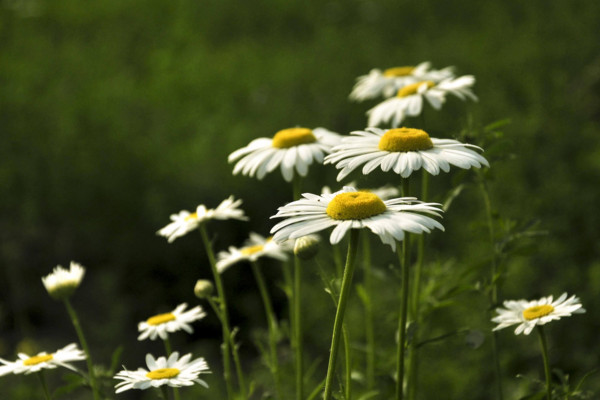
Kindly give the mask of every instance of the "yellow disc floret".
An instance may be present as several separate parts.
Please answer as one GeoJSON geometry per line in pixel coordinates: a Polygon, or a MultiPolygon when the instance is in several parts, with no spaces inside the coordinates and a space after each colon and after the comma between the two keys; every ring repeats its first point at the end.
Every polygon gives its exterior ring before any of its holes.
{"type": "Polygon", "coordinates": [[[390,129],[384,133],[379,142],[378,148],[383,151],[396,152],[404,152],[424,150],[433,148],[433,143],[427,133],[423,130],[403,127],[404,128],[398,128],[390,129]]]}
{"type": "Polygon", "coordinates": [[[160,368],[162,369],[158,369],[148,372],[146,375],[146,377],[153,380],[168,379],[176,377],[180,372],[180,370],[175,368],[160,368]]]}
{"type": "Polygon", "coordinates": [[[527,320],[531,320],[543,317],[553,312],[555,308],[551,305],[546,304],[546,305],[533,306],[528,308],[523,311],[523,317],[527,320]]]}
{"type": "Polygon", "coordinates": [[[359,191],[360,192],[351,192],[341,193],[335,196],[328,204],[326,212],[330,218],[337,220],[359,220],[371,217],[385,212],[387,208],[382,200],[376,195],[372,193],[359,191]]]}
{"type": "Polygon", "coordinates": [[[299,145],[304,144],[312,143],[317,140],[313,133],[311,129],[298,127],[296,128],[291,128],[278,131],[274,136],[272,140],[272,146],[276,148],[288,148],[299,145]]]}
{"type": "Polygon", "coordinates": [[[397,93],[397,97],[405,97],[416,94],[421,85],[426,84],[428,89],[436,85],[433,81],[421,81],[416,83],[405,86],[403,88],[399,89],[397,93]]]}
{"type": "Polygon", "coordinates": [[[39,355],[31,357],[23,361],[23,365],[28,366],[36,365],[50,360],[54,358],[52,354],[47,354],[45,355],[39,355]]]}
{"type": "Polygon", "coordinates": [[[411,66],[403,66],[401,67],[396,67],[387,69],[383,72],[383,76],[388,77],[398,77],[407,76],[411,75],[415,68],[411,66]]]}
{"type": "Polygon", "coordinates": [[[239,251],[245,256],[249,256],[253,254],[255,254],[263,250],[264,249],[264,245],[253,245],[255,246],[251,246],[243,248],[239,251]]]}
{"type": "Polygon", "coordinates": [[[165,314],[160,314],[149,318],[146,322],[150,325],[159,325],[176,319],[175,315],[171,313],[163,313],[165,314]]]}

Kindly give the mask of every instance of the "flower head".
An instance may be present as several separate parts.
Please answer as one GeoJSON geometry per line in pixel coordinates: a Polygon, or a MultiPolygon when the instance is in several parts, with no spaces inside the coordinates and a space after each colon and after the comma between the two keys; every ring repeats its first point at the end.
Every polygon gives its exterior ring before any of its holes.
{"type": "Polygon", "coordinates": [[[382,96],[387,97],[391,96],[403,87],[420,81],[429,80],[437,82],[449,78],[453,76],[452,68],[448,67],[441,70],[430,70],[431,64],[428,62],[424,62],[416,66],[406,66],[390,68],[383,71],[379,69],[372,69],[369,74],[358,77],[355,85],[349,97],[353,100],[361,101],[382,96]]]}
{"type": "Polygon", "coordinates": [[[579,299],[575,296],[567,297],[567,293],[563,293],[559,298],[553,301],[553,296],[544,297],[538,300],[529,301],[525,300],[517,300],[503,301],[504,308],[499,308],[495,311],[499,314],[491,320],[499,325],[492,329],[495,331],[512,325],[519,324],[515,330],[516,335],[523,333],[527,335],[538,325],[543,325],[551,321],[558,320],[563,317],[571,316],[571,314],[581,313],[585,312],[579,299]]]}
{"type": "Polygon", "coordinates": [[[138,329],[141,333],[138,338],[139,341],[149,338],[154,341],[158,336],[163,340],[167,339],[168,334],[182,329],[189,333],[193,333],[193,329],[189,324],[194,321],[201,319],[206,315],[199,305],[187,311],[184,311],[187,306],[185,302],[176,307],[176,309],[171,312],[153,316],[138,324],[138,329]]]}
{"type": "Polygon", "coordinates": [[[337,177],[338,182],[363,163],[362,174],[368,174],[379,167],[385,172],[392,170],[405,178],[411,175],[413,171],[423,168],[432,175],[437,175],[441,171],[448,172],[451,165],[466,169],[474,167],[490,166],[486,159],[472,149],[482,150],[477,146],[461,143],[455,140],[430,138],[428,134],[423,130],[408,128],[397,128],[385,130],[377,128],[366,128],[366,131],[357,131],[351,132],[351,136],[345,138],[342,143],[334,148],[332,153],[326,157],[325,164],[331,163],[336,164],[336,168],[341,169],[337,177]]]}
{"type": "Polygon", "coordinates": [[[367,228],[380,237],[382,242],[391,246],[395,251],[396,241],[404,240],[405,232],[418,233],[429,232],[435,228],[443,230],[443,226],[432,218],[421,213],[439,216],[442,210],[438,208],[439,204],[418,202],[415,198],[399,198],[382,201],[376,194],[358,191],[351,187],[344,187],[343,190],[330,194],[317,195],[308,193],[303,194],[303,198],[278,208],[278,213],[270,218],[286,218],[273,227],[271,231],[276,242],[288,239],[294,239],[326,229],[330,227],[334,227],[330,237],[331,244],[337,244],[350,229],[358,229],[367,228]]]}
{"type": "Polygon", "coordinates": [[[283,261],[287,260],[289,251],[291,251],[291,247],[286,243],[277,243],[273,241],[271,237],[267,238],[251,231],[249,238],[242,248],[237,248],[232,246],[226,251],[219,252],[216,266],[219,273],[223,272],[232,265],[241,261],[254,261],[264,256],[274,258],[283,261]]]}
{"type": "Polygon", "coordinates": [[[201,223],[213,219],[223,220],[230,219],[247,220],[248,218],[244,215],[244,211],[238,208],[242,203],[241,199],[236,200],[231,195],[229,198],[221,202],[216,209],[208,209],[203,205],[199,205],[194,213],[183,210],[176,214],[172,214],[170,218],[172,222],[158,231],[157,234],[167,238],[170,244],[176,239],[198,228],[201,223]]]}
{"type": "Polygon", "coordinates": [[[16,374],[28,374],[38,372],[43,369],[54,369],[60,366],[76,371],[76,368],[69,364],[70,362],[84,360],[86,357],[83,351],[79,350],[76,344],[72,343],[52,353],[41,352],[34,356],[29,356],[23,353],[18,354],[18,360],[11,362],[1,359],[0,362],[5,365],[0,366],[0,376],[11,373],[16,374]]]}
{"type": "Polygon", "coordinates": [[[288,182],[292,181],[295,172],[302,176],[307,176],[308,168],[314,162],[322,163],[325,154],[329,153],[331,148],[340,141],[341,136],[323,128],[310,129],[297,127],[282,130],[276,133],[273,138],[259,138],[252,141],[246,146],[231,153],[228,158],[229,163],[239,160],[234,167],[233,174],[241,173],[252,177],[255,175],[260,180],[267,174],[280,167],[284,179],[288,182]]]}
{"type": "Polygon", "coordinates": [[[54,269],[52,273],[42,278],[43,284],[51,297],[58,300],[66,299],[71,296],[80,284],[86,269],[79,264],[71,261],[69,270],[64,269],[63,267],[59,265],[54,269]]]}
{"type": "Polygon", "coordinates": [[[194,289],[194,293],[196,297],[202,299],[209,298],[212,294],[214,291],[214,286],[212,282],[208,280],[203,280],[201,279],[196,282],[194,289]]]}
{"type": "Polygon", "coordinates": [[[390,98],[384,101],[367,111],[369,126],[376,126],[380,124],[390,122],[392,127],[397,127],[404,120],[406,116],[418,116],[422,111],[424,97],[435,110],[441,109],[442,105],[445,101],[447,94],[451,94],[463,100],[470,99],[477,101],[477,98],[471,89],[475,82],[475,78],[470,75],[457,78],[447,78],[438,83],[432,80],[422,80],[403,87],[398,90],[396,96],[390,98]]]}
{"type": "Polygon", "coordinates": [[[197,377],[203,373],[210,373],[209,367],[203,357],[191,361],[192,354],[188,354],[180,358],[178,352],[173,352],[168,358],[164,357],[160,357],[156,359],[150,354],[146,354],[146,362],[148,369],[139,368],[135,371],[125,370],[118,372],[114,379],[123,380],[115,386],[116,394],[131,389],[139,389],[143,390],[153,387],[158,387],[165,385],[174,387],[191,386],[195,383],[198,383],[205,387],[209,387],[205,382],[197,377]]]}

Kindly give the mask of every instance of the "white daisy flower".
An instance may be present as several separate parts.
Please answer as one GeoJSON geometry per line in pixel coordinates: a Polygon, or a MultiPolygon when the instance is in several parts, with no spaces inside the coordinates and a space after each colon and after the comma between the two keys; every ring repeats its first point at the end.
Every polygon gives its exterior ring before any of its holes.
{"type": "Polygon", "coordinates": [[[335,146],[332,153],[325,158],[325,164],[336,164],[336,168],[341,169],[337,177],[338,181],[342,180],[355,169],[363,163],[362,173],[368,174],[379,167],[385,172],[392,170],[404,178],[410,176],[413,171],[423,168],[432,175],[437,175],[441,171],[448,172],[451,165],[466,169],[473,167],[480,168],[484,166],[489,167],[488,161],[472,149],[482,150],[477,146],[461,143],[455,140],[430,138],[424,130],[409,128],[396,128],[387,130],[376,128],[366,128],[366,131],[357,131],[351,132],[351,136],[344,138],[341,145],[335,146]]]}
{"type": "Polygon", "coordinates": [[[146,354],[146,362],[148,369],[139,368],[135,371],[125,370],[119,372],[113,379],[123,380],[115,386],[116,394],[131,389],[139,389],[144,390],[152,387],[156,388],[165,385],[173,387],[190,386],[197,382],[208,389],[208,386],[206,382],[198,378],[199,374],[210,373],[209,368],[204,358],[199,358],[190,362],[192,355],[188,354],[180,358],[178,352],[173,352],[168,359],[164,357],[160,357],[156,359],[150,354],[146,354]]]}
{"type": "Polygon", "coordinates": [[[432,80],[424,80],[405,86],[398,90],[396,96],[390,98],[384,101],[367,111],[369,126],[376,126],[383,123],[390,123],[392,127],[396,127],[408,116],[418,116],[422,111],[424,98],[428,101],[431,106],[437,110],[441,109],[442,105],[445,101],[447,94],[451,94],[463,100],[470,99],[477,101],[477,96],[470,90],[475,82],[475,78],[470,75],[457,78],[451,78],[445,79],[438,83],[432,80]]]}
{"type": "Polygon", "coordinates": [[[332,227],[334,228],[330,236],[330,244],[338,244],[350,229],[356,229],[367,228],[380,237],[382,242],[391,246],[395,251],[396,241],[404,240],[405,232],[418,233],[429,232],[435,228],[444,230],[443,226],[432,218],[419,213],[423,213],[438,216],[442,210],[438,208],[439,204],[418,202],[415,198],[406,197],[383,201],[373,193],[359,191],[351,187],[345,187],[336,193],[319,195],[304,193],[302,199],[290,203],[278,209],[278,213],[270,218],[287,218],[274,226],[271,231],[274,235],[273,239],[277,242],[289,239],[294,239],[332,227]]]}
{"type": "Polygon", "coordinates": [[[208,209],[203,205],[199,205],[194,213],[184,210],[170,216],[172,222],[158,231],[157,234],[167,238],[170,244],[176,239],[198,228],[200,224],[211,219],[224,220],[230,219],[247,220],[248,218],[244,215],[244,211],[238,208],[242,203],[242,199],[234,200],[234,196],[230,196],[229,198],[221,202],[216,209],[208,209]]]}
{"type": "Polygon", "coordinates": [[[558,320],[562,317],[566,317],[572,314],[585,313],[585,309],[583,309],[579,299],[573,295],[567,299],[567,293],[563,293],[559,298],[554,301],[552,296],[544,297],[538,300],[529,301],[525,300],[517,300],[503,301],[504,308],[497,308],[498,315],[491,320],[499,325],[492,329],[495,331],[512,325],[519,324],[515,330],[516,335],[523,333],[527,335],[538,325],[543,325],[551,321],[558,320]]]}
{"type": "MultiPolygon", "coordinates": [[[[385,185],[378,188],[361,188],[357,190],[364,191],[373,193],[383,200],[386,200],[400,195],[400,192],[398,188],[391,185],[385,185]]],[[[321,193],[324,194],[331,194],[332,192],[329,186],[323,186],[321,193]]],[[[344,186],[356,187],[354,188],[358,187],[357,186],[355,181],[353,181],[344,186]]]]}
{"type": "Polygon", "coordinates": [[[288,252],[291,251],[291,246],[286,243],[279,244],[273,241],[272,237],[266,238],[252,231],[249,238],[242,248],[237,248],[232,246],[226,251],[219,252],[216,265],[218,273],[222,273],[232,265],[241,261],[254,261],[264,256],[273,258],[283,261],[288,260],[288,252]]]}
{"type": "Polygon", "coordinates": [[[69,270],[64,269],[60,264],[54,269],[52,273],[42,278],[43,284],[51,297],[61,300],[69,297],[73,294],[75,290],[80,284],[86,269],[79,264],[71,261],[69,270]]]}
{"type": "Polygon", "coordinates": [[[301,176],[307,176],[308,168],[313,162],[322,163],[325,154],[329,153],[331,148],[340,142],[341,136],[324,128],[318,128],[312,129],[296,127],[282,130],[276,133],[273,138],[259,138],[252,141],[246,146],[231,153],[228,158],[229,163],[239,160],[234,167],[233,174],[241,173],[252,177],[255,175],[260,180],[267,174],[280,167],[284,179],[288,182],[292,181],[295,171],[301,176]]]}
{"type": "Polygon", "coordinates": [[[84,360],[86,357],[84,352],[78,349],[76,343],[72,343],[53,353],[42,352],[34,356],[29,356],[23,353],[18,354],[18,360],[12,362],[0,359],[0,363],[4,364],[0,369],[0,376],[11,373],[16,374],[28,374],[41,371],[43,369],[54,369],[60,366],[76,371],[76,368],[69,364],[70,362],[84,360]]]}
{"type": "Polygon", "coordinates": [[[441,70],[430,70],[431,63],[424,62],[415,66],[406,66],[390,68],[383,71],[379,69],[372,69],[369,74],[358,77],[355,85],[349,97],[353,100],[360,101],[366,100],[382,96],[387,97],[391,96],[403,87],[417,82],[429,80],[436,82],[453,77],[452,67],[448,67],[441,70]]]}
{"type": "Polygon", "coordinates": [[[138,324],[138,329],[141,333],[138,338],[139,341],[149,338],[154,341],[158,336],[162,339],[166,341],[168,334],[182,329],[191,334],[193,330],[189,324],[204,317],[206,314],[199,305],[187,311],[184,311],[188,304],[184,303],[179,305],[176,309],[171,312],[153,316],[138,324]]]}

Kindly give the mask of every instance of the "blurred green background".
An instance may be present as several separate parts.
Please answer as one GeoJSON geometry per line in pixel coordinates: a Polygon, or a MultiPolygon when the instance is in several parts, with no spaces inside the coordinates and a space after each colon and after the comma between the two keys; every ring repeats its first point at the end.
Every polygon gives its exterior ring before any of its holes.
{"type": "MultiPolygon", "coordinates": [[[[600,298],[600,211],[600,47],[598,42],[600,3],[592,1],[391,1],[342,0],[295,2],[280,0],[245,1],[137,0],[124,1],[2,0],[0,7],[0,266],[0,358],[12,359],[18,345],[51,351],[76,339],[62,305],[50,301],[39,279],[56,265],[75,260],[87,267],[87,275],[74,300],[99,363],[108,364],[114,348],[124,345],[123,362],[129,369],[142,366],[145,352],[161,352],[161,343],[137,342],[136,322],[185,302],[196,303],[192,290],[196,279],[210,277],[199,235],[189,235],[170,245],[155,234],[172,213],[204,204],[212,208],[231,194],[241,199],[252,222],[225,221],[210,224],[216,251],[242,242],[250,230],[268,234],[276,208],[290,200],[291,189],[276,172],[262,181],[232,175],[227,155],[252,140],[291,126],[324,127],[342,134],[365,127],[365,111],[376,103],[349,103],[348,96],[357,76],[370,70],[429,61],[437,68],[455,65],[457,74],[474,74],[479,103],[464,103],[452,97],[439,114],[427,109],[427,124],[432,136],[470,138],[480,145],[493,144],[496,150],[485,153],[493,164],[488,176],[498,227],[512,219],[522,226],[534,221],[548,234],[527,241],[527,251],[508,258],[502,298],[533,298],[566,291],[580,296],[588,314],[552,324],[551,335],[552,363],[578,378],[599,364],[600,298]],[[481,127],[506,118],[502,138],[486,138],[481,127]]],[[[456,338],[424,350],[423,399],[443,390],[452,399],[488,399],[492,381],[488,345],[470,351],[456,338]]],[[[488,261],[482,200],[477,190],[464,190],[445,217],[446,234],[435,233],[430,258],[440,263],[439,274],[458,275],[488,261]]],[[[247,366],[258,364],[252,333],[264,328],[262,309],[249,271],[241,266],[225,276],[235,326],[240,326],[247,366]]],[[[315,272],[307,268],[306,321],[308,358],[324,357],[330,335],[332,307],[315,272]]],[[[516,373],[543,376],[535,337],[516,337],[508,330],[500,332],[506,349],[521,348],[502,355],[507,391],[516,394],[523,386],[516,373]]],[[[485,296],[472,291],[459,297],[457,306],[439,315],[438,332],[467,327],[489,333],[485,296]],[[468,307],[481,302],[475,318],[468,307]]],[[[197,325],[193,338],[178,337],[177,345],[206,357],[217,371],[208,380],[219,391],[219,326],[212,315],[197,325]]],[[[338,188],[333,167],[313,167],[304,188],[315,193],[325,184],[338,188]]],[[[28,398],[28,377],[2,377],[0,383],[15,398],[28,398]]],[[[435,201],[460,177],[454,169],[449,176],[439,177],[432,192],[435,201]]],[[[486,277],[484,268],[463,278],[473,286],[486,277]]],[[[285,320],[285,296],[273,284],[273,293],[285,320]]],[[[275,282],[281,279],[277,267],[265,271],[275,282]]],[[[585,386],[599,394],[600,384],[587,382],[585,386]]],[[[348,316],[360,328],[359,312],[348,316]]],[[[382,256],[382,271],[389,260],[382,256]]]]}

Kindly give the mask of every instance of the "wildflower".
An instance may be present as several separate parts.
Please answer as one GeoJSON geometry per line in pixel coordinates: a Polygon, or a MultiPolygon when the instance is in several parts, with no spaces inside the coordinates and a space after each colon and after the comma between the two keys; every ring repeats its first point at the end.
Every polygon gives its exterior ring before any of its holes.
{"type": "Polygon", "coordinates": [[[285,243],[279,244],[273,241],[271,237],[267,238],[251,231],[248,241],[240,248],[230,246],[228,251],[223,251],[218,254],[218,260],[216,266],[219,273],[223,273],[228,268],[232,265],[241,261],[255,261],[264,256],[273,258],[284,261],[288,258],[287,253],[291,250],[285,243]]]}
{"type": "Polygon", "coordinates": [[[201,319],[206,315],[199,305],[187,311],[184,311],[187,306],[187,303],[181,303],[173,312],[156,315],[138,324],[138,329],[141,333],[138,338],[139,341],[149,338],[154,341],[158,335],[163,341],[168,338],[168,334],[180,330],[184,330],[189,333],[194,332],[189,323],[201,319]]]}
{"type": "Polygon", "coordinates": [[[437,110],[441,109],[442,105],[445,101],[447,94],[451,94],[463,100],[467,98],[477,101],[477,98],[470,89],[475,82],[475,78],[471,74],[457,78],[447,78],[438,83],[432,80],[424,80],[405,86],[398,90],[396,96],[385,100],[368,111],[368,126],[376,126],[382,123],[386,123],[390,122],[392,127],[396,127],[404,120],[406,116],[417,116],[422,112],[423,102],[423,98],[427,99],[430,105],[437,110]]]}
{"type": "Polygon", "coordinates": [[[43,284],[51,297],[58,300],[66,299],[71,296],[80,284],[86,269],[79,264],[71,261],[69,270],[64,269],[60,264],[54,269],[52,273],[42,278],[43,284]]]}
{"type": "Polygon", "coordinates": [[[448,172],[451,165],[466,169],[474,167],[490,166],[486,159],[472,149],[482,150],[477,146],[461,143],[455,140],[430,138],[426,131],[410,128],[396,128],[387,130],[376,128],[366,128],[366,131],[355,131],[338,146],[334,147],[333,151],[325,160],[325,164],[336,164],[336,168],[341,169],[337,177],[338,182],[343,179],[360,165],[364,164],[362,170],[363,174],[368,174],[379,167],[385,172],[392,170],[404,178],[410,176],[413,171],[423,168],[432,175],[437,175],[441,171],[448,172]]]}
{"type": "Polygon", "coordinates": [[[498,315],[491,320],[499,325],[492,329],[495,331],[512,325],[519,324],[515,330],[516,335],[523,333],[527,335],[538,325],[544,325],[551,321],[558,320],[563,317],[585,312],[579,299],[573,295],[567,299],[567,293],[563,293],[559,298],[553,301],[553,296],[543,297],[538,300],[529,301],[525,300],[517,300],[503,301],[504,308],[497,308],[498,315]]]}
{"type": "Polygon", "coordinates": [[[18,354],[18,360],[12,362],[0,359],[0,363],[5,364],[0,367],[0,376],[11,373],[16,374],[28,374],[41,371],[43,369],[54,369],[60,366],[76,371],[76,368],[69,364],[70,362],[84,360],[86,357],[83,351],[79,350],[74,342],[53,353],[41,352],[34,356],[29,356],[23,353],[18,354]]]}
{"type": "Polygon", "coordinates": [[[167,238],[170,244],[176,239],[198,228],[201,223],[212,219],[225,220],[230,219],[247,220],[248,218],[244,215],[244,211],[238,208],[242,203],[242,199],[234,200],[234,196],[231,196],[219,204],[216,209],[208,209],[203,205],[199,205],[194,213],[183,210],[176,214],[172,214],[170,218],[172,222],[158,231],[157,234],[167,238]]]}
{"type": "Polygon", "coordinates": [[[203,373],[210,373],[209,368],[204,358],[199,358],[190,362],[192,355],[188,354],[180,358],[178,352],[173,352],[168,359],[164,357],[160,357],[156,359],[150,354],[146,354],[146,362],[148,369],[139,368],[135,371],[125,370],[119,372],[113,379],[123,380],[115,386],[116,394],[131,389],[139,389],[144,390],[152,387],[156,388],[165,385],[173,387],[190,386],[196,383],[208,388],[207,383],[197,377],[203,373]]]}
{"type": "Polygon", "coordinates": [[[389,97],[403,87],[420,81],[429,80],[437,82],[449,78],[453,76],[452,68],[448,67],[441,70],[430,70],[431,63],[427,62],[423,62],[415,66],[406,66],[390,68],[383,71],[379,69],[372,69],[369,74],[358,77],[355,85],[349,97],[353,100],[360,101],[366,100],[382,96],[389,97]]]}
{"type": "Polygon", "coordinates": [[[278,213],[270,218],[286,218],[272,228],[273,238],[276,242],[288,239],[294,239],[332,227],[334,228],[330,236],[330,244],[337,244],[350,229],[356,229],[367,228],[380,237],[382,242],[391,246],[395,251],[396,241],[403,240],[405,231],[415,233],[430,232],[432,228],[444,229],[440,223],[430,217],[418,213],[423,213],[438,216],[442,210],[438,208],[439,204],[418,202],[415,198],[399,198],[382,201],[376,194],[358,191],[351,187],[344,187],[343,190],[330,194],[317,195],[308,193],[303,194],[303,198],[278,208],[278,213]]]}
{"type": "Polygon", "coordinates": [[[208,280],[198,280],[194,288],[194,293],[196,297],[202,299],[210,297],[214,291],[214,286],[212,282],[208,280]]]}
{"type": "Polygon", "coordinates": [[[301,176],[307,176],[308,168],[314,162],[322,163],[325,154],[330,152],[331,147],[338,143],[342,136],[323,128],[312,129],[296,127],[278,131],[273,138],[259,138],[252,141],[246,146],[231,153],[228,158],[229,163],[239,160],[234,167],[233,174],[241,173],[252,177],[255,175],[260,181],[266,174],[271,172],[280,166],[283,177],[288,182],[292,181],[295,171],[301,176]]]}

